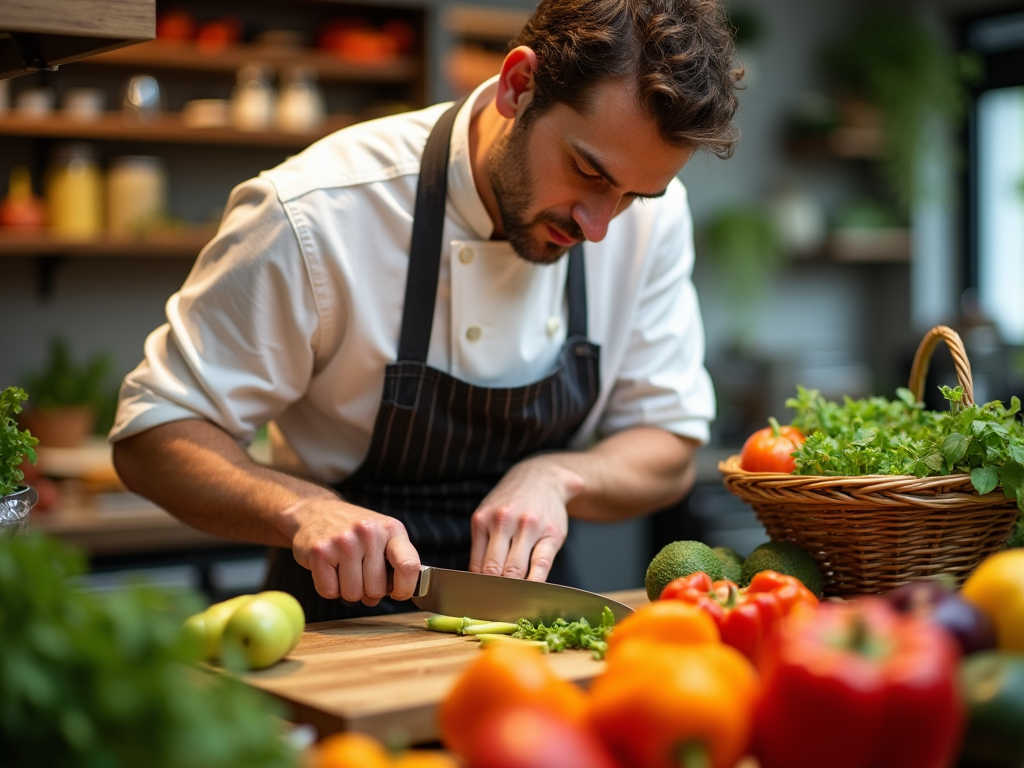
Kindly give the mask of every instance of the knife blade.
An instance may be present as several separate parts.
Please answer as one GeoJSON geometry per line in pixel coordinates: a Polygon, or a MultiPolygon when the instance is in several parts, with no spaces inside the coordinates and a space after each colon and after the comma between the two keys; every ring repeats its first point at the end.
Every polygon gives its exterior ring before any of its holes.
{"type": "Polygon", "coordinates": [[[439,614],[493,621],[515,622],[523,617],[535,623],[542,621],[548,624],[558,618],[574,621],[584,618],[593,626],[600,625],[603,609],[608,606],[618,622],[632,613],[633,609],[623,604],[591,592],[559,585],[426,566],[422,566],[419,579],[411,601],[422,610],[439,614]]]}

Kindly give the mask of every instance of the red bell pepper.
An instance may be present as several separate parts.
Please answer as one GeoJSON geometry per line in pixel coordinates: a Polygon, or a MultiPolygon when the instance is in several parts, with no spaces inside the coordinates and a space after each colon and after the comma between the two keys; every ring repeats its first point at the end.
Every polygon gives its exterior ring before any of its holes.
{"type": "Polygon", "coordinates": [[[705,573],[699,572],[671,581],[663,591],[660,599],[679,600],[699,606],[713,618],[719,629],[723,642],[739,650],[750,659],[756,662],[763,643],[780,619],[788,614],[798,605],[817,606],[818,600],[798,579],[771,571],[757,573],[747,588],[739,589],[735,583],[726,580],[714,581],[705,573]]]}
{"type": "Polygon", "coordinates": [[[764,689],[754,715],[754,752],[763,768],[944,768],[953,765],[962,734],[964,715],[957,684],[958,651],[952,639],[942,629],[913,616],[902,615],[877,598],[865,598],[849,603],[826,603],[816,612],[802,612],[782,622],[766,645],[759,665],[764,689]]]}

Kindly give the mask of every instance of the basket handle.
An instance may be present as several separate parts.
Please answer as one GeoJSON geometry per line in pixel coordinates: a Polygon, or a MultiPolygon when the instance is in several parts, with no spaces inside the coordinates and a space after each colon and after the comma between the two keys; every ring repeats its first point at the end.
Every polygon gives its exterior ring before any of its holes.
{"type": "Polygon", "coordinates": [[[933,351],[940,341],[945,341],[951,352],[959,385],[963,388],[963,405],[968,406],[974,404],[972,372],[966,351],[960,336],[951,328],[939,325],[932,328],[921,341],[914,358],[909,379],[909,388],[918,402],[922,402],[925,381],[933,351]]]}

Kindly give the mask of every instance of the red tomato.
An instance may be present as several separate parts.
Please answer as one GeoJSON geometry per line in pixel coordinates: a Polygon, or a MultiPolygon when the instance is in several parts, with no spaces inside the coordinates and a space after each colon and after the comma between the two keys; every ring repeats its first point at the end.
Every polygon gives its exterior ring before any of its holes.
{"type": "Polygon", "coordinates": [[[573,723],[535,705],[515,705],[493,711],[482,720],[472,738],[468,762],[470,768],[567,768],[571,766],[586,766],[590,768],[620,768],[619,764],[590,727],[573,723]]]}
{"type": "Polygon", "coordinates": [[[759,430],[751,435],[744,444],[741,453],[741,468],[746,471],[755,472],[773,472],[791,474],[795,468],[795,460],[790,454],[798,450],[805,440],[804,436],[797,428],[790,426],[781,426],[773,416],[769,421],[771,426],[759,430]]]}

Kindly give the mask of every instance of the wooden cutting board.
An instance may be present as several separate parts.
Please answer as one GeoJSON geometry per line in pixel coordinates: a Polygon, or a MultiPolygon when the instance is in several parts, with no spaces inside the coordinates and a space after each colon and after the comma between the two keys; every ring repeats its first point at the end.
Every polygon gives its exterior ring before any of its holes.
{"type": "MultiPolygon", "coordinates": [[[[289,707],[292,721],[312,724],[322,736],[341,730],[358,730],[380,738],[413,744],[437,741],[436,709],[463,670],[482,652],[476,638],[428,631],[424,625],[425,612],[309,624],[300,643],[285,660],[266,670],[245,674],[244,681],[277,697],[289,707]]],[[[594,660],[588,651],[568,651],[547,656],[559,677],[585,684],[603,670],[604,662],[594,660]]],[[[610,598],[634,607],[649,602],[643,589],[608,594],[610,598]]]]}

